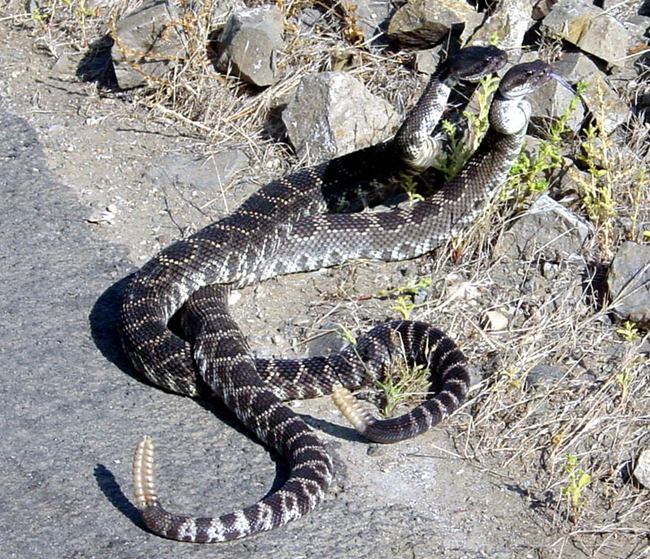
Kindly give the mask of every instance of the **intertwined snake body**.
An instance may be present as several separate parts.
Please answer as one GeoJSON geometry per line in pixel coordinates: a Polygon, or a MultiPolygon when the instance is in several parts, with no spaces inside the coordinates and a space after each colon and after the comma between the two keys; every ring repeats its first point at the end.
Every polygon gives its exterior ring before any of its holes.
{"type": "MultiPolygon", "coordinates": [[[[457,177],[428,198],[408,208],[376,213],[325,213],[345,197],[354,203],[377,189],[375,184],[424,169],[431,161],[430,133],[442,110],[434,106],[434,119],[428,118],[426,95],[443,105],[451,82],[459,78],[448,63],[434,79],[394,140],[299,172],[268,184],[245,202],[237,211],[189,238],[175,243],[144,266],[131,280],[122,306],[121,331],[124,347],[136,367],[158,386],[188,395],[216,393],[259,438],[287,457],[291,474],[283,486],[252,506],[220,517],[194,518],[169,513],[159,504],[153,483],[153,447],[147,438],[138,447],[133,467],[137,503],[149,528],[160,535],[186,541],[208,542],[239,538],[286,523],[307,513],[324,497],[332,477],[332,463],[320,439],[281,400],[327,393],[337,384],[353,389],[384,373],[396,353],[411,363],[425,363],[436,377],[439,390],[437,394],[401,418],[378,421],[369,416],[354,417],[357,427],[372,440],[390,442],[410,437],[434,425],[458,407],[466,396],[469,380],[464,357],[444,333],[418,322],[391,323],[375,328],[348,351],[333,356],[300,361],[255,361],[227,308],[228,289],[275,275],[329,266],[351,258],[407,259],[434,249],[467,224],[504,181],[522,143],[531,109],[522,97],[548,80],[549,66],[537,63],[515,67],[504,77],[490,113],[490,128],[480,147],[457,177]],[[170,333],[166,323],[184,303],[181,320],[188,342],[170,333]],[[427,132],[409,130],[414,120],[427,132]]],[[[503,64],[503,54],[495,49],[465,49],[469,60],[486,59],[482,74],[503,64]]]]}

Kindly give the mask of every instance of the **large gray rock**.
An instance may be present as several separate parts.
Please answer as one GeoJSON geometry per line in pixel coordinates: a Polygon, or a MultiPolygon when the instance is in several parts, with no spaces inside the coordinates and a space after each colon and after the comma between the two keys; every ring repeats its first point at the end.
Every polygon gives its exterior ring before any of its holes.
{"type": "MultiPolygon", "coordinates": [[[[532,114],[535,119],[556,119],[563,115],[568,108],[575,94],[555,80],[552,80],[542,88],[534,92],[527,97],[532,107],[532,114]]],[[[567,124],[568,128],[575,132],[579,131],[584,121],[585,115],[585,110],[582,103],[578,102],[568,119],[567,124]]],[[[534,60],[538,58],[538,53],[527,53],[521,57],[521,62],[526,62],[534,60]]],[[[559,69],[555,68],[556,72],[566,79],[559,69]]]]}
{"type": "Polygon", "coordinates": [[[324,356],[340,351],[348,344],[343,337],[340,325],[332,322],[327,322],[315,335],[308,345],[308,353],[309,357],[324,356]]]}
{"type": "Polygon", "coordinates": [[[588,76],[599,71],[598,66],[586,55],[581,52],[569,52],[563,54],[560,59],[553,63],[554,71],[565,79],[569,83],[574,85],[588,76]]]}
{"type": "Polygon", "coordinates": [[[586,240],[592,232],[589,225],[582,219],[548,196],[543,195],[523,214],[505,234],[496,247],[496,253],[505,253],[515,259],[533,259],[543,255],[545,260],[557,262],[564,261],[572,255],[579,254],[586,240]]]}
{"type": "MultiPolygon", "coordinates": [[[[533,117],[537,119],[558,119],[568,110],[575,94],[560,84],[556,81],[552,81],[543,88],[532,93],[528,98],[531,104],[533,111],[533,117]]],[[[577,102],[570,114],[566,124],[569,129],[575,132],[580,130],[585,119],[585,111],[584,106],[581,102],[577,102]]]]}
{"type": "Polygon", "coordinates": [[[589,110],[595,117],[599,127],[607,135],[611,134],[619,125],[625,123],[630,117],[630,110],[626,102],[609,86],[601,72],[596,71],[582,78],[591,85],[585,91],[582,96],[586,105],[589,110]]]}
{"type": "Polygon", "coordinates": [[[418,50],[415,54],[413,64],[415,70],[427,74],[433,74],[437,69],[443,56],[444,46],[441,44],[429,49],[418,50]]]}
{"type": "MultiPolygon", "coordinates": [[[[505,49],[519,49],[523,42],[524,36],[532,23],[531,18],[533,7],[533,0],[501,0],[496,6],[495,10],[470,38],[469,44],[490,44],[493,38],[497,36],[499,47],[505,49]]],[[[511,59],[513,53],[509,53],[511,59]]]]}
{"type": "Polygon", "coordinates": [[[619,21],[600,8],[587,3],[582,0],[560,0],[551,10],[541,24],[541,28],[550,34],[565,40],[577,46],[583,51],[594,55],[611,64],[622,64],[631,43],[631,34],[619,21]]]}
{"type": "Polygon", "coordinates": [[[621,319],[650,325],[650,245],[642,245],[632,242],[625,242],[620,247],[611,265],[608,275],[608,286],[610,299],[614,313],[621,319]]]}
{"type": "Polygon", "coordinates": [[[348,4],[356,7],[352,13],[355,25],[363,35],[363,40],[369,40],[381,33],[394,8],[389,0],[357,0],[353,3],[348,4]]]}
{"type": "Polygon", "coordinates": [[[473,7],[463,0],[441,0],[434,2],[427,0],[411,0],[397,11],[391,20],[388,29],[388,36],[402,44],[419,46],[435,44],[447,35],[452,30],[457,31],[469,29],[473,30],[479,25],[482,18],[473,7]]]}
{"type": "Polygon", "coordinates": [[[346,72],[325,72],[304,77],[299,85],[295,97],[282,114],[282,118],[292,144],[300,155],[309,155],[312,160],[324,160],[375,144],[391,136],[397,129],[400,119],[394,108],[387,102],[371,94],[363,84],[346,72]]]}
{"type": "Polygon", "coordinates": [[[165,0],[147,1],[140,8],[119,20],[116,26],[115,42],[111,50],[111,54],[119,87],[125,89],[133,88],[145,84],[149,76],[159,78],[166,72],[170,64],[185,55],[183,45],[172,21],[178,21],[178,16],[172,3],[165,0]]]}
{"type": "Polygon", "coordinates": [[[222,71],[235,74],[248,82],[260,87],[271,85],[279,80],[276,60],[278,52],[284,48],[283,34],[284,30],[284,19],[281,11],[276,6],[268,5],[236,12],[229,19],[221,35],[217,45],[217,67],[222,71]]]}

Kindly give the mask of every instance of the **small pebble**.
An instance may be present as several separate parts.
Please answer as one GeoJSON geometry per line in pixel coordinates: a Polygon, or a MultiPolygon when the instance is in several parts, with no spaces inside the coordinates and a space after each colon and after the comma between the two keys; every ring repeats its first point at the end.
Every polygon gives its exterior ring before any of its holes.
{"type": "Polygon", "coordinates": [[[241,292],[237,290],[232,290],[234,291],[231,291],[228,297],[228,303],[231,307],[232,306],[236,305],[240,300],[242,295],[241,296],[241,292]]]}
{"type": "Polygon", "coordinates": [[[633,474],[636,480],[647,489],[650,489],[650,449],[646,448],[648,449],[643,450],[639,456],[633,474]]]}
{"type": "Polygon", "coordinates": [[[509,322],[507,317],[501,313],[497,311],[488,311],[485,313],[484,328],[489,331],[502,331],[507,329],[509,322]]]}

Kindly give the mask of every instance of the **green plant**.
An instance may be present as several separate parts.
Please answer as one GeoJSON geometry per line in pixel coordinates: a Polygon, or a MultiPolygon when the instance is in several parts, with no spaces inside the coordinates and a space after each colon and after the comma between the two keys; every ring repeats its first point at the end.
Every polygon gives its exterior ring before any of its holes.
{"type": "MultiPolygon", "coordinates": [[[[620,397],[620,401],[622,405],[627,402],[630,390],[630,386],[635,377],[635,366],[642,362],[642,358],[630,356],[630,358],[623,359],[620,368],[621,371],[614,376],[621,393],[620,397]]],[[[632,344],[640,339],[640,334],[635,323],[631,321],[625,321],[622,326],[616,331],[623,339],[628,344],[632,344]]]]}
{"type": "Polygon", "coordinates": [[[396,298],[395,305],[392,306],[391,309],[399,312],[404,320],[410,319],[412,312],[415,307],[412,297],[407,295],[401,295],[396,298]]]}
{"type": "Polygon", "coordinates": [[[412,204],[418,201],[424,200],[424,196],[417,192],[418,186],[417,182],[415,178],[410,176],[403,179],[401,183],[402,188],[406,194],[408,198],[410,203],[412,204]]]}
{"type": "Polygon", "coordinates": [[[603,235],[607,245],[611,245],[613,225],[613,219],[616,215],[616,201],[613,194],[613,184],[611,180],[608,152],[612,145],[610,140],[602,134],[596,125],[590,125],[585,132],[587,138],[581,145],[585,152],[578,157],[587,167],[587,176],[575,174],[575,178],[582,188],[582,200],[588,216],[595,224],[603,229],[603,235]]]}
{"type": "Polygon", "coordinates": [[[500,373],[507,379],[509,388],[515,390],[519,389],[522,383],[521,380],[521,376],[516,366],[510,365],[500,373]]]}
{"type": "Polygon", "coordinates": [[[474,113],[466,110],[462,113],[467,119],[470,131],[471,141],[469,150],[472,154],[476,149],[489,126],[489,114],[492,96],[498,89],[500,78],[493,76],[485,76],[480,80],[476,95],[478,107],[478,112],[474,113]]]}
{"type": "Polygon", "coordinates": [[[499,78],[491,76],[484,76],[479,82],[479,86],[476,91],[477,113],[467,110],[463,111],[463,115],[466,119],[468,124],[468,134],[469,140],[465,141],[456,124],[446,120],[441,121],[441,125],[447,137],[448,150],[439,156],[434,167],[444,173],[445,181],[453,178],[460,170],[478,146],[489,125],[489,112],[492,96],[498,87],[499,78]]]}
{"type": "Polygon", "coordinates": [[[347,342],[352,346],[356,346],[357,342],[356,337],[352,331],[344,325],[339,325],[339,335],[341,339],[347,342]]]}
{"type": "Polygon", "coordinates": [[[395,364],[382,380],[377,380],[376,385],[383,392],[385,403],[382,412],[386,417],[390,417],[398,406],[418,397],[422,397],[426,392],[429,386],[428,371],[427,367],[423,365],[410,366],[402,360],[395,364]]]}
{"type": "Polygon", "coordinates": [[[622,404],[627,401],[629,393],[629,387],[634,378],[634,372],[632,367],[629,364],[623,368],[622,372],[615,375],[616,382],[621,392],[620,400],[622,404]]]}
{"type": "Polygon", "coordinates": [[[395,304],[390,308],[400,313],[403,319],[408,320],[411,316],[412,312],[417,306],[413,300],[413,296],[422,290],[429,290],[433,282],[433,278],[429,277],[421,277],[416,279],[411,278],[406,286],[399,286],[392,289],[380,291],[378,296],[385,297],[396,296],[395,304]]]}
{"type": "Polygon", "coordinates": [[[583,490],[591,483],[591,475],[582,469],[578,468],[578,458],[574,455],[567,455],[564,465],[564,469],[567,475],[567,485],[560,490],[568,499],[571,520],[575,525],[579,519],[580,512],[585,503],[583,495],[583,490]]]}
{"type": "Polygon", "coordinates": [[[564,163],[560,150],[563,137],[569,129],[568,122],[577,107],[580,97],[585,91],[587,84],[580,82],[577,87],[577,93],[572,99],[559,118],[550,125],[547,138],[540,141],[538,149],[534,156],[530,157],[522,150],[517,160],[511,169],[510,174],[509,187],[510,197],[515,199],[520,203],[534,193],[544,192],[548,187],[548,181],[547,176],[552,169],[558,168],[564,163]]]}
{"type": "Polygon", "coordinates": [[[611,120],[612,100],[607,97],[601,79],[596,79],[594,87],[594,103],[595,107],[592,111],[595,122],[585,131],[585,138],[581,145],[582,152],[578,159],[585,167],[586,173],[572,173],[572,177],[578,185],[585,211],[592,222],[598,227],[601,244],[606,257],[611,256],[617,243],[617,235],[615,223],[619,201],[616,195],[623,191],[623,185],[627,185],[632,209],[631,215],[632,227],[631,236],[636,240],[642,240],[645,232],[639,230],[639,217],[644,200],[647,200],[647,190],[650,183],[647,174],[647,163],[640,158],[636,159],[622,154],[611,132],[612,126],[611,120]]]}
{"type": "Polygon", "coordinates": [[[447,137],[448,149],[436,158],[435,168],[443,173],[445,180],[449,180],[455,176],[460,170],[470,155],[470,151],[464,142],[457,125],[447,120],[442,120],[441,125],[447,137]]]}
{"type": "Polygon", "coordinates": [[[632,205],[631,219],[632,225],[632,239],[639,242],[650,239],[650,231],[647,230],[639,231],[641,209],[650,187],[650,178],[645,167],[642,167],[639,172],[636,181],[634,181],[634,187],[630,192],[629,198],[632,205]]]}
{"type": "Polygon", "coordinates": [[[425,276],[417,278],[411,277],[408,284],[403,286],[399,286],[395,288],[380,291],[378,296],[383,297],[395,295],[414,295],[422,290],[429,290],[433,284],[434,280],[432,277],[425,276]]]}
{"type": "Polygon", "coordinates": [[[31,10],[30,16],[34,21],[38,22],[41,26],[45,27],[50,18],[49,12],[38,7],[36,7],[31,10]]]}
{"type": "Polygon", "coordinates": [[[631,321],[625,321],[621,327],[615,331],[622,337],[625,342],[631,343],[639,339],[640,335],[635,323],[631,321]]]}
{"type": "MultiPolygon", "coordinates": [[[[410,366],[401,356],[397,356],[393,358],[383,378],[374,380],[375,387],[383,393],[384,406],[381,411],[384,416],[390,417],[398,406],[411,400],[422,398],[427,392],[429,386],[428,369],[425,365],[410,366]]],[[[360,360],[361,358],[356,350],[357,341],[352,331],[342,324],[339,328],[339,336],[350,344],[360,360]]],[[[392,342],[398,348],[401,343],[401,339],[397,333],[392,332],[392,342]]],[[[425,354],[429,349],[425,348],[425,354]]]]}

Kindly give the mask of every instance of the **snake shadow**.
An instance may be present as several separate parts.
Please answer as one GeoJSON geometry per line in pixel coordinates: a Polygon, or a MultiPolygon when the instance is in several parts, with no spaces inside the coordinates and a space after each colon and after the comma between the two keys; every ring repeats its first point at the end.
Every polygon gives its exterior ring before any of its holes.
{"type": "MultiPolygon", "coordinates": [[[[94,343],[104,357],[133,379],[158,390],[163,390],[150,382],[135,369],[123,349],[118,332],[120,307],[127,286],[132,276],[132,274],[109,286],[98,298],[90,312],[89,319],[91,335],[94,343]]],[[[195,401],[222,421],[254,441],[261,442],[249,430],[242,425],[234,414],[223,403],[216,395],[211,398],[194,398],[195,401]]],[[[366,441],[355,429],[341,426],[303,413],[299,416],[313,428],[324,432],[336,438],[356,442],[366,441]]]]}
{"type": "Polygon", "coordinates": [[[111,504],[138,528],[147,531],[149,530],[143,521],[139,511],[126,496],[117,482],[113,473],[107,467],[102,464],[96,464],[94,471],[95,480],[100,490],[111,504]]]}
{"type": "MultiPolygon", "coordinates": [[[[108,287],[100,296],[93,306],[89,315],[90,332],[94,343],[104,357],[133,379],[160,390],[140,374],[132,365],[122,346],[118,331],[120,306],[127,285],[132,276],[129,275],[108,287]]],[[[260,440],[240,422],[233,412],[228,409],[216,395],[212,398],[194,398],[195,402],[214,415],[217,419],[247,438],[265,448],[276,469],[275,477],[267,495],[277,491],[287,480],[290,472],[288,463],[277,451],[260,440]]],[[[109,502],[138,528],[147,530],[137,509],[121,489],[112,472],[105,465],[97,464],[93,472],[99,489],[105,495],[109,502]]],[[[335,438],[354,442],[367,442],[355,429],[341,426],[301,412],[300,417],[315,430],[322,431],[335,438]]]]}
{"type": "MultiPolygon", "coordinates": [[[[148,532],[153,533],[144,522],[140,512],[125,494],[111,470],[102,464],[97,464],[94,469],[94,476],[98,487],[109,502],[137,528],[148,532]]],[[[265,497],[279,490],[289,477],[290,472],[289,467],[285,460],[278,454],[271,450],[270,457],[275,466],[276,470],[274,480],[265,497]]]]}

